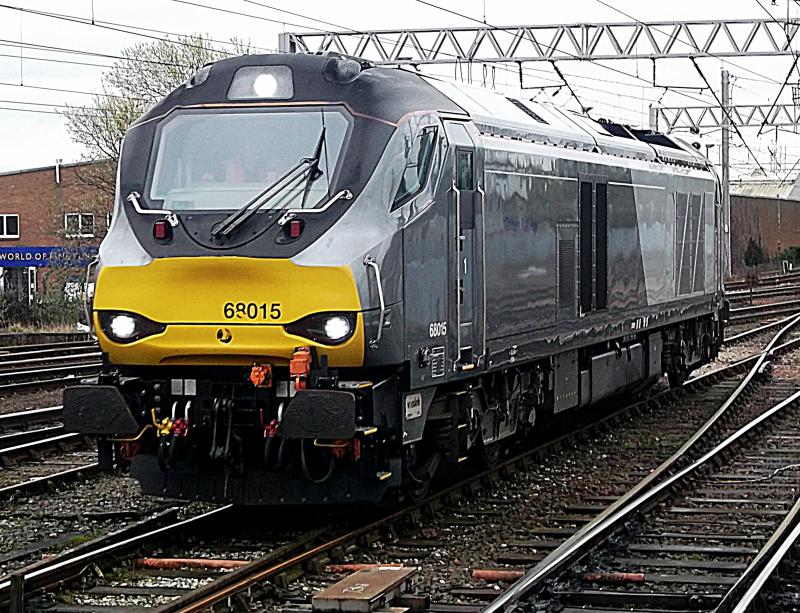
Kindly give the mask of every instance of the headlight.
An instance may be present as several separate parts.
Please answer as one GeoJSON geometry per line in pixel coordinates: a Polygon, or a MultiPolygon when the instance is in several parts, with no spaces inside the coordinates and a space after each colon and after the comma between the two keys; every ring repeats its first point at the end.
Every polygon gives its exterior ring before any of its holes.
{"type": "Polygon", "coordinates": [[[285,326],[285,330],[290,334],[300,336],[322,344],[333,345],[341,344],[351,338],[355,330],[356,319],[354,313],[321,313],[308,316],[285,326]]]}
{"type": "Polygon", "coordinates": [[[293,81],[291,68],[284,65],[274,66],[248,66],[237,69],[228,92],[228,99],[233,100],[262,99],[289,99],[293,97],[293,81]]]}
{"type": "Polygon", "coordinates": [[[339,315],[328,318],[325,322],[324,327],[325,334],[330,340],[337,341],[344,339],[350,335],[352,328],[350,321],[344,316],[339,315]]]}
{"type": "Polygon", "coordinates": [[[119,339],[132,339],[137,330],[136,320],[132,317],[128,315],[121,314],[112,316],[109,321],[109,331],[112,336],[119,339]]]}
{"type": "Polygon", "coordinates": [[[102,311],[97,314],[101,329],[110,340],[123,344],[130,343],[145,337],[163,332],[166,328],[165,324],[159,323],[134,313],[106,311],[102,311]]]}

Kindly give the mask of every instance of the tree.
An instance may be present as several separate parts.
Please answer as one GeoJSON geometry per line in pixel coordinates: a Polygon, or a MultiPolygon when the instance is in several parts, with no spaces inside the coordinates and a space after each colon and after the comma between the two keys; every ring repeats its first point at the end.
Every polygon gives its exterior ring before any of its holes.
{"type": "Polygon", "coordinates": [[[68,131],[72,140],[86,147],[86,158],[102,162],[84,169],[82,177],[85,182],[110,194],[114,193],[115,173],[121,139],[130,124],[176,87],[189,78],[203,65],[229,56],[250,53],[250,46],[237,39],[231,39],[231,51],[214,46],[208,35],[195,34],[176,38],[136,44],[121,50],[122,59],[116,61],[101,77],[101,92],[94,96],[91,103],[84,107],[70,107],[64,112],[68,131]]]}

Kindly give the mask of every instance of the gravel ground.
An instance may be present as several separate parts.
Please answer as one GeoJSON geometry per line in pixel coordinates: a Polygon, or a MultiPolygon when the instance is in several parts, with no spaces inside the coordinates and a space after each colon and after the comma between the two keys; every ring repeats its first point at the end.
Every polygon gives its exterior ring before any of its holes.
{"type": "Polygon", "coordinates": [[[57,490],[41,494],[23,496],[0,503],[0,574],[38,560],[45,553],[52,554],[142,519],[151,514],[176,505],[186,514],[196,512],[202,505],[182,503],[143,495],[136,480],[117,474],[95,474],[88,479],[59,486],[57,490]]]}
{"type": "Polygon", "coordinates": [[[26,460],[19,463],[0,468],[0,487],[8,486],[51,474],[86,465],[95,462],[97,455],[95,451],[88,451],[84,449],[76,449],[59,453],[52,453],[35,460],[26,460]]]}
{"type": "Polygon", "coordinates": [[[52,389],[36,390],[34,389],[12,393],[8,393],[4,396],[0,396],[0,414],[60,405],[62,404],[63,387],[50,388],[52,389]]]}

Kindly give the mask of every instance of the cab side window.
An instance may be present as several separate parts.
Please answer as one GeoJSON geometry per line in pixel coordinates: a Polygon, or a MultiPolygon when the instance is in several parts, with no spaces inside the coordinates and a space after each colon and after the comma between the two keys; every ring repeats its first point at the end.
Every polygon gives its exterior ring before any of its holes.
{"type": "Polygon", "coordinates": [[[406,203],[420,192],[425,185],[429,172],[435,148],[437,130],[436,126],[429,126],[420,131],[412,142],[406,157],[406,163],[399,187],[392,204],[391,211],[395,210],[406,203]]]}
{"type": "Polygon", "coordinates": [[[470,151],[458,151],[457,156],[457,189],[461,190],[461,191],[474,189],[473,180],[473,153],[470,151]]]}

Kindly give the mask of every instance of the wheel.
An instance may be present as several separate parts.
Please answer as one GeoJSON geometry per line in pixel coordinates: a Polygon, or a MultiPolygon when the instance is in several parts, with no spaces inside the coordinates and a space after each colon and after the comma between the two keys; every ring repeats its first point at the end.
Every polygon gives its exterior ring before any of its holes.
{"type": "Polygon", "coordinates": [[[408,450],[406,457],[404,485],[403,489],[410,500],[415,503],[421,502],[429,493],[433,477],[437,470],[442,458],[441,452],[437,450],[426,453],[416,447],[408,450]]]}
{"type": "Polygon", "coordinates": [[[487,444],[481,441],[474,446],[472,456],[475,467],[479,469],[489,469],[495,467],[499,463],[502,458],[504,449],[504,445],[500,442],[491,443],[487,444]]]}
{"type": "Polygon", "coordinates": [[[404,490],[408,498],[412,503],[417,504],[423,501],[427,496],[430,491],[431,485],[431,478],[418,480],[418,482],[408,481],[404,487],[404,490]]]}

